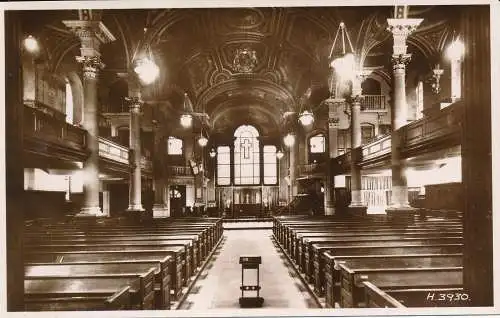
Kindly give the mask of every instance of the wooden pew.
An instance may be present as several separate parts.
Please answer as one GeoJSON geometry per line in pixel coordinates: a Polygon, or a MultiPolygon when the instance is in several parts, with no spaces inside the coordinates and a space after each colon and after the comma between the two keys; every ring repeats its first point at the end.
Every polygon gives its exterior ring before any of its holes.
{"type": "Polygon", "coordinates": [[[343,242],[353,242],[368,241],[372,242],[383,241],[392,241],[396,240],[400,241],[423,240],[429,239],[440,240],[463,240],[461,233],[459,235],[453,234],[449,234],[449,232],[438,232],[434,231],[417,233],[418,234],[409,234],[395,230],[394,232],[389,231],[385,232],[373,233],[369,235],[353,235],[350,233],[345,233],[345,235],[340,235],[344,233],[338,233],[338,236],[316,237],[310,237],[303,239],[302,244],[298,246],[297,252],[295,260],[301,268],[305,268],[306,264],[306,258],[312,259],[312,244],[325,244],[343,242]]]}
{"type": "Polygon", "coordinates": [[[313,242],[317,238],[327,238],[350,237],[356,237],[363,238],[376,235],[380,236],[389,235],[407,235],[413,237],[418,237],[422,236],[429,237],[435,236],[438,232],[442,237],[444,233],[448,236],[459,236],[463,235],[463,231],[451,230],[445,230],[437,232],[432,230],[409,230],[393,229],[395,230],[390,230],[375,232],[363,232],[359,233],[347,232],[338,232],[334,233],[320,232],[304,232],[298,233],[292,246],[291,251],[289,254],[293,260],[299,259],[299,252],[302,253],[303,245],[306,240],[313,242]]]}
{"type": "Polygon", "coordinates": [[[167,256],[160,261],[138,261],[104,262],[92,262],[52,263],[47,263],[29,264],[25,265],[25,277],[75,277],[92,275],[121,274],[130,274],[147,271],[150,267],[155,269],[155,309],[170,309],[170,269],[171,257],[167,256]]]}
{"type": "Polygon", "coordinates": [[[121,250],[125,251],[129,250],[146,249],[157,249],[182,247],[184,250],[184,271],[186,280],[192,275],[194,274],[194,268],[192,268],[194,255],[193,246],[190,246],[191,241],[187,240],[172,241],[166,240],[160,241],[118,241],[112,242],[71,244],[71,242],[65,242],[68,244],[49,244],[25,245],[25,250],[34,250],[58,252],[61,251],[112,251],[121,250]]]}
{"type": "Polygon", "coordinates": [[[27,233],[26,236],[27,240],[36,239],[41,236],[50,237],[58,237],[70,235],[83,237],[92,236],[123,237],[132,237],[141,235],[156,236],[162,236],[170,234],[177,235],[186,234],[201,235],[201,245],[203,246],[202,253],[203,253],[202,257],[206,257],[211,249],[213,249],[215,243],[210,238],[206,230],[190,229],[172,229],[164,230],[144,229],[140,228],[135,230],[127,229],[129,230],[121,229],[111,229],[107,231],[80,231],[68,229],[54,230],[47,230],[27,233]]]}
{"type": "Polygon", "coordinates": [[[289,227],[287,232],[285,234],[285,238],[283,242],[286,249],[289,251],[294,238],[297,234],[315,230],[335,232],[344,231],[342,232],[361,233],[367,233],[401,229],[402,230],[432,231],[443,230],[462,230],[463,226],[461,225],[445,226],[413,225],[401,227],[389,224],[357,223],[355,224],[334,224],[336,225],[325,224],[312,227],[289,227]]]}
{"type": "Polygon", "coordinates": [[[199,243],[199,235],[166,235],[156,236],[141,234],[140,235],[128,236],[116,236],[110,235],[106,236],[86,235],[88,236],[80,235],[69,235],[47,236],[34,237],[30,239],[26,240],[26,244],[72,244],[88,243],[93,244],[136,241],[140,242],[151,241],[179,241],[190,240],[193,245],[193,251],[192,260],[193,258],[192,268],[196,269],[196,267],[200,266],[203,258],[201,247],[199,243]]]}
{"type": "MultiPolygon", "coordinates": [[[[461,288],[463,284],[462,279],[463,274],[462,267],[439,267],[417,268],[393,268],[361,269],[353,270],[343,264],[340,265],[342,273],[341,283],[340,306],[346,308],[366,306],[364,297],[365,293],[363,281],[369,281],[374,285],[381,289],[396,288],[405,289],[420,288],[421,290],[431,288],[461,288]]],[[[422,297],[422,292],[415,296],[422,297]]]]}
{"type": "MultiPolygon", "coordinates": [[[[365,269],[376,268],[405,268],[442,267],[447,267],[462,266],[462,262],[463,254],[459,253],[447,254],[438,253],[436,254],[417,254],[373,255],[333,256],[333,262],[325,262],[325,274],[326,280],[324,285],[326,292],[326,306],[333,309],[335,302],[340,302],[340,288],[341,272],[340,263],[352,269],[357,269],[361,268],[365,269]]],[[[323,258],[325,258],[328,252],[326,252],[323,258]]]]}
{"type": "Polygon", "coordinates": [[[99,295],[80,297],[43,297],[43,296],[25,299],[24,308],[25,311],[66,311],[83,310],[87,311],[96,310],[105,310],[109,311],[126,310],[131,309],[131,302],[130,287],[126,286],[109,297],[105,296],[97,296],[99,295]]]}
{"type": "Polygon", "coordinates": [[[382,246],[387,247],[396,246],[421,246],[432,245],[461,244],[463,240],[461,239],[444,237],[444,238],[429,239],[425,238],[417,239],[407,239],[403,238],[391,240],[365,241],[361,240],[354,241],[341,241],[334,243],[315,243],[311,245],[310,252],[305,250],[305,269],[304,271],[309,281],[315,284],[315,289],[319,291],[321,290],[321,282],[324,277],[324,260],[321,256],[324,251],[339,247],[359,247],[382,246]]]}
{"type": "Polygon", "coordinates": [[[468,293],[464,292],[463,288],[392,288],[383,290],[377,287],[369,281],[362,281],[365,291],[365,299],[366,307],[392,307],[396,305],[404,307],[466,307],[470,306],[470,299],[468,293]]]}
{"type": "Polygon", "coordinates": [[[359,236],[320,237],[318,238],[306,239],[300,247],[298,253],[297,262],[302,264],[304,271],[309,269],[314,259],[314,248],[317,248],[325,250],[331,245],[341,244],[343,245],[352,243],[354,246],[368,242],[371,244],[380,245],[385,244],[386,246],[406,244],[425,244],[448,243],[463,242],[463,236],[450,236],[446,233],[441,235],[435,232],[422,235],[390,234],[383,235],[373,234],[375,235],[359,236]]]}
{"type": "Polygon", "coordinates": [[[26,303],[29,303],[33,299],[38,299],[43,298],[47,299],[75,297],[80,297],[87,298],[95,296],[101,297],[106,296],[113,296],[116,292],[122,290],[126,285],[130,287],[132,309],[143,310],[150,310],[154,309],[154,269],[152,268],[145,273],[141,274],[114,274],[81,276],[77,278],[69,277],[58,277],[54,278],[41,276],[33,277],[26,277],[24,281],[24,287],[26,303]]]}
{"type": "Polygon", "coordinates": [[[170,274],[171,282],[172,296],[174,300],[178,300],[182,293],[183,279],[183,261],[181,248],[172,248],[170,249],[153,249],[118,251],[73,251],[57,252],[35,251],[29,251],[25,252],[25,262],[52,263],[79,262],[105,262],[128,261],[157,261],[167,256],[172,257],[171,262],[172,265],[170,274]]]}

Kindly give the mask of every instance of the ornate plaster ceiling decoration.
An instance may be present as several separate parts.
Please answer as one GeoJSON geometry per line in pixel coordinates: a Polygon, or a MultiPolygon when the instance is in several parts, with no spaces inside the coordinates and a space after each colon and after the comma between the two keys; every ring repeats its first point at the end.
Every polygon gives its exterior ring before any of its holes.
{"type": "Polygon", "coordinates": [[[255,50],[246,47],[244,48],[240,48],[236,49],[235,55],[233,61],[233,70],[240,73],[249,73],[253,72],[258,62],[257,58],[257,54],[255,50]]]}
{"type": "MultiPolygon", "coordinates": [[[[167,113],[176,108],[183,109],[178,97],[187,92],[192,98],[195,111],[208,111],[210,118],[217,118],[217,111],[237,117],[237,112],[227,112],[226,108],[237,107],[242,104],[260,105],[255,111],[270,110],[264,117],[277,116],[272,121],[259,121],[268,123],[278,122],[284,112],[297,110],[300,106],[297,102],[308,89],[312,90],[309,102],[318,104],[328,96],[330,72],[328,56],[338,25],[342,20],[347,25],[356,52],[365,66],[383,66],[379,72],[390,79],[390,51],[392,47],[392,36],[386,29],[386,19],[391,15],[391,6],[372,7],[236,8],[103,10],[102,21],[118,40],[102,46],[103,62],[108,66],[102,69],[102,88],[117,76],[106,76],[130,70],[134,53],[140,43],[147,43],[151,48],[156,62],[161,69],[159,80],[144,91],[144,99],[169,101],[167,113]],[[170,88],[173,84],[178,88],[174,95],[170,88]]],[[[425,18],[421,28],[408,39],[415,61],[419,60],[417,54],[428,60],[432,55],[439,55],[452,33],[454,16],[450,14],[451,7],[418,6],[410,8],[410,15],[425,18]]],[[[79,52],[77,39],[65,29],[60,21],[78,18],[76,10],[51,11],[44,15],[34,14],[31,19],[38,22],[44,40],[44,56],[53,66],[68,63],[76,64],[73,59],[79,52]]],[[[257,119],[259,114],[253,114],[249,118],[257,119]]],[[[231,120],[224,121],[220,119],[220,123],[228,124],[231,120]]]]}

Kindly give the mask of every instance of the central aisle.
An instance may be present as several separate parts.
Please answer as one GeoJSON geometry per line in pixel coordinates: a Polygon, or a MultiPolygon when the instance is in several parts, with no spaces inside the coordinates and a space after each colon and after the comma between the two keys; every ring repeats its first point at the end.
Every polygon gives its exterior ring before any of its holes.
{"type": "MultiPolygon", "coordinates": [[[[214,255],[211,261],[201,274],[198,280],[180,309],[191,309],[195,310],[240,308],[238,301],[241,294],[240,288],[241,280],[241,266],[239,262],[239,256],[261,256],[260,275],[261,295],[264,299],[264,308],[318,308],[315,302],[294,272],[288,261],[279,248],[272,240],[272,230],[265,230],[254,229],[250,230],[236,230],[224,232],[225,238],[214,255]]],[[[248,278],[254,279],[255,275],[249,276],[248,278]]],[[[255,271],[247,270],[248,274],[255,271]]]]}

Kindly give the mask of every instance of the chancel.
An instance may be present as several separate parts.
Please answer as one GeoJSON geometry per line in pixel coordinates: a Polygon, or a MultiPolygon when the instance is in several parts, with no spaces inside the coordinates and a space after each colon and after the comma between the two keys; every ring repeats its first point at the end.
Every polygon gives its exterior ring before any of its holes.
{"type": "Polygon", "coordinates": [[[161,310],[239,309],[241,270],[240,257],[258,257],[260,273],[258,284],[263,309],[323,309],[326,315],[340,308],[379,307],[466,307],[493,306],[490,45],[490,6],[482,5],[231,8],[85,8],[83,3],[72,9],[5,10],[6,173],[7,310],[12,311],[161,310]],[[450,297],[429,297],[430,292],[450,297]]]}

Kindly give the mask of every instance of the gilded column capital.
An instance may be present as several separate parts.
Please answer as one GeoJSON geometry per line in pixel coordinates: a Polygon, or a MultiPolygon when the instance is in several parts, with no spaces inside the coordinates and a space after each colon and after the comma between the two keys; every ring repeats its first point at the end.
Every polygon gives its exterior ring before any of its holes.
{"type": "Polygon", "coordinates": [[[84,79],[96,79],[98,75],[100,68],[101,70],[104,66],[104,65],[101,61],[101,60],[100,56],[77,56],[76,58],[77,62],[82,63],[83,67],[83,73],[84,79]]]}

